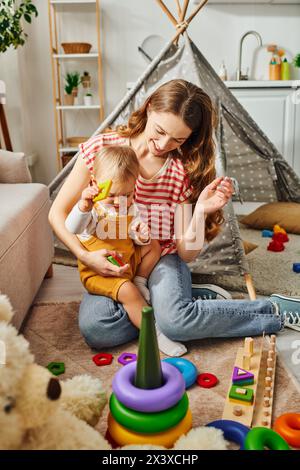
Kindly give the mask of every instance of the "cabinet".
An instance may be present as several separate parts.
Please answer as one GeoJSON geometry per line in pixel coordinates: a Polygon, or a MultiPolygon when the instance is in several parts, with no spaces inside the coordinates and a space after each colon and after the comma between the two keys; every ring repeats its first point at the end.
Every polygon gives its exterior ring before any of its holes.
{"type": "Polygon", "coordinates": [[[61,169],[77,151],[79,143],[87,139],[95,130],[103,119],[104,113],[104,98],[102,72],[102,67],[100,15],[100,0],[48,0],[50,39],[50,50],[52,66],[53,96],[53,101],[56,135],[57,169],[61,169]],[[66,94],[65,90],[67,74],[79,73],[79,77],[87,76],[92,80],[79,84],[77,97],[74,88],[72,93],[66,94]]]}
{"type": "Polygon", "coordinates": [[[231,91],[252,117],[267,136],[272,142],[294,170],[300,177],[300,81],[295,81],[291,87],[285,86],[281,83],[278,87],[272,86],[259,87],[254,83],[253,87],[249,84],[243,83],[239,89],[232,81],[228,86],[231,91]]]}

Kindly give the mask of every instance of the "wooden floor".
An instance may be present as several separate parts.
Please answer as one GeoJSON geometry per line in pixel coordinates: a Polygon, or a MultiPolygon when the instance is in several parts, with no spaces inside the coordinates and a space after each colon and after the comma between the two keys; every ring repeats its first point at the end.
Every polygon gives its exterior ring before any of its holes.
{"type": "Polygon", "coordinates": [[[85,290],[80,280],[77,268],[61,265],[53,264],[54,273],[52,278],[46,279],[45,278],[34,300],[34,304],[64,302],[80,301],[85,290]]]}

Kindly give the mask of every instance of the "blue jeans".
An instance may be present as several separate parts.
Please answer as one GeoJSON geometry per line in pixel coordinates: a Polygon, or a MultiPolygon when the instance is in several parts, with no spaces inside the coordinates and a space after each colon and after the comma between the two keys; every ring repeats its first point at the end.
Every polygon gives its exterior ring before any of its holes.
{"type": "MultiPolygon", "coordinates": [[[[275,306],[268,300],[258,300],[254,301],[244,300],[192,300],[191,275],[188,267],[177,254],[163,256],[150,275],[148,284],[156,321],[161,331],[172,340],[185,341],[216,337],[238,337],[260,335],[264,330],[266,334],[278,332],[283,326],[283,320],[281,316],[275,314],[275,306]]],[[[127,314],[122,305],[107,297],[85,293],[80,307],[79,316],[79,326],[82,334],[90,347],[100,350],[113,347],[134,340],[138,335],[138,329],[131,323],[127,314]]]]}

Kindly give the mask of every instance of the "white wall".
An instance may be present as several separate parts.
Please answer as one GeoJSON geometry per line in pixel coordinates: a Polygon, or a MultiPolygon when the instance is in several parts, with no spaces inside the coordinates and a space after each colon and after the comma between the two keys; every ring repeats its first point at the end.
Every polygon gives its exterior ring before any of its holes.
{"type": "MultiPolygon", "coordinates": [[[[56,162],[54,116],[52,102],[52,85],[49,46],[48,10],[46,0],[36,0],[39,15],[28,28],[29,40],[23,48],[0,55],[0,79],[5,79],[7,86],[7,113],[14,149],[37,153],[38,159],[34,169],[35,180],[47,183],[56,175],[56,162]]],[[[237,66],[238,47],[239,41],[244,32],[253,29],[260,33],[264,44],[275,43],[286,50],[289,59],[300,52],[300,5],[207,5],[193,21],[189,29],[190,36],[217,72],[221,61],[225,61],[230,78],[234,78],[237,66]]],[[[106,104],[105,108],[106,114],[115,106],[126,91],[126,83],[135,81],[145,68],[146,62],[137,49],[145,37],[151,34],[159,34],[169,39],[174,32],[173,26],[154,0],[101,0],[104,77],[106,104]]],[[[255,37],[247,37],[244,43],[243,72],[250,66],[250,79],[267,79],[269,55],[264,48],[258,51],[255,37]]],[[[69,26],[62,31],[66,40],[84,40],[84,15],[81,15],[80,20],[73,28],[69,26]]],[[[166,4],[172,8],[175,0],[167,0],[166,4]]],[[[189,12],[196,7],[191,0],[189,12]]],[[[90,40],[95,43],[95,36],[90,40]]]]}

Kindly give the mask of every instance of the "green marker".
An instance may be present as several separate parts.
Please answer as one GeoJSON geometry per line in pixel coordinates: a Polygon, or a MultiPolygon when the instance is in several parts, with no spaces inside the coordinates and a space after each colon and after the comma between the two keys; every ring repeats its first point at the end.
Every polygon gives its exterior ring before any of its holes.
{"type": "Polygon", "coordinates": [[[158,346],[154,320],[153,307],[144,307],[142,310],[142,319],[139,337],[139,345],[135,381],[135,386],[144,389],[152,389],[160,387],[163,385],[163,380],[160,357],[158,346]]]}

